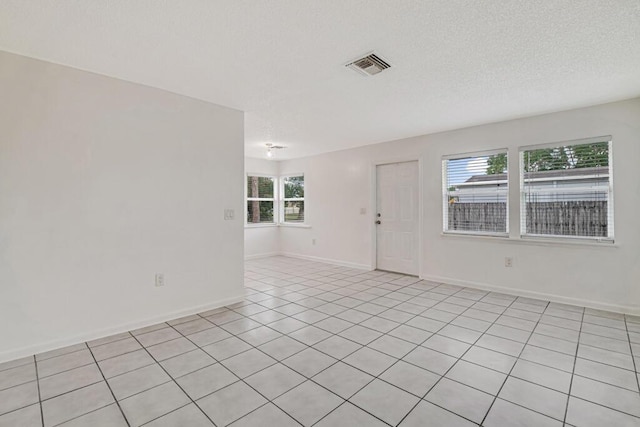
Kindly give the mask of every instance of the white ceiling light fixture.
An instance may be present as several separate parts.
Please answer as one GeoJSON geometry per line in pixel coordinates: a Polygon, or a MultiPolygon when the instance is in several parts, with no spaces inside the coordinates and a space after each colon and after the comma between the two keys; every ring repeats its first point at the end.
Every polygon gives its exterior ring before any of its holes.
{"type": "Polygon", "coordinates": [[[287,147],[283,146],[275,145],[271,143],[268,143],[266,144],[267,148],[267,157],[269,158],[273,158],[274,156],[274,151],[277,150],[281,149],[285,149],[287,147]]]}
{"type": "Polygon", "coordinates": [[[366,55],[347,64],[346,63],[346,67],[351,69],[365,76],[372,76],[378,74],[387,69],[391,67],[391,66],[387,61],[383,59],[375,53],[371,53],[366,55]]]}

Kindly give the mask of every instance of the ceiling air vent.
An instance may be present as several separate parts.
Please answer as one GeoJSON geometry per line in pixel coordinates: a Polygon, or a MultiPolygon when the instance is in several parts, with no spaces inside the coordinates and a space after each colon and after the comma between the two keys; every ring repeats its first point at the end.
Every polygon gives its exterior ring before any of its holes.
{"type": "Polygon", "coordinates": [[[370,76],[375,75],[381,72],[386,69],[391,67],[390,64],[375,54],[371,53],[371,54],[365,56],[349,63],[345,66],[365,75],[370,76]]]}

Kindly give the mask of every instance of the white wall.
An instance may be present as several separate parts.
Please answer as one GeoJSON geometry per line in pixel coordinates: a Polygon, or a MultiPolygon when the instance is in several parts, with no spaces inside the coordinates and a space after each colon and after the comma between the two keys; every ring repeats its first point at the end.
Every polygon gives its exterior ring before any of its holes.
{"type": "MultiPolygon", "coordinates": [[[[246,225],[244,235],[244,251],[245,259],[251,259],[275,255],[280,253],[279,227],[271,225],[246,225]]],[[[253,174],[279,176],[279,162],[265,159],[251,158],[247,157],[245,160],[245,174],[253,174]]],[[[245,221],[244,216],[244,206],[243,209],[242,220],[245,221]]]]}
{"type": "Polygon", "coordinates": [[[238,213],[243,212],[243,113],[167,92],[11,54],[0,52],[0,261],[0,361],[98,337],[237,300],[243,294],[243,231],[242,214],[233,221],[223,221],[223,208],[233,208],[238,213]],[[154,274],[164,272],[166,287],[154,287],[154,274]]]}
{"type": "Polygon", "coordinates": [[[280,173],[304,172],[307,195],[306,212],[310,229],[280,228],[280,252],[336,260],[354,265],[372,267],[373,205],[373,163],[386,161],[420,159],[422,172],[423,219],[421,277],[449,283],[482,287],[640,314],[640,140],[640,98],[627,101],[423,136],[305,158],[280,162],[280,173]],[[518,239],[518,175],[510,174],[510,239],[442,236],[441,175],[441,159],[443,155],[509,147],[511,170],[516,171],[518,146],[577,139],[612,134],[615,193],[615,245],[598,245],[540,244],[518,239]],[[514,268],[504,268],[504,256],[514,257],[514,268]],[[360,215],[360,207],[367,207],[367,215],[360,215]],[[312,237],[318,240],[315,246],[311,244],[312,237]]]}

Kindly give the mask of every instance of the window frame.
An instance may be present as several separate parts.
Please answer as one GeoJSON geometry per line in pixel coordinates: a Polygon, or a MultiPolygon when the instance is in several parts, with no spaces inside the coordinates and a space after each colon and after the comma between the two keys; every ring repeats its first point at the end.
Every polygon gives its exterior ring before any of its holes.
{"type": "Polygon", "coordinates": [[[278,206],[278,177],[270,174],[254,173],[246,173],[245,178],[244,193],[245,191],[244,216],[245,227],[259,227],[278,226],[278,215],[279,211],[278,206]],[[273,220],[270,222],[262,222],[254,223],[248,221],[248,202],[252,201],[271,201],[273,204],[273,220]],[[256,198],[248,196],[248,189],[249,177],[254,177],[271,178],[273,181],[273,198],[262,198],[258,197],[256,198]]]}
{"type": "Polygon", "coordinates": [[[297,177],[302,177],[304,182],[306,183],[305,173],[288,173],[279,177],[279,192],[280,196],[278,201],[279,213],[279,220],[278,224],[284,226],[299,226],[301,227],[306,226],[307,222],[306,211],[304,218],[302,222],[292,221],[286,221],[285,216],[285,203],[288,201],[302,201],[305,206],[305,212],[307,208],[306,200],[307,190],[305,185],[304,193],[304,197],[300,198],[285,198],[285,192],[284,187],[286,178],[297,177]]]}
{"type": "Polygon", "coordinates": [[[584,138],[572,140],[540,144],[522,146],[518,147],[518,158],[519,164],[518,168],[519,180],[519,237],[523,240],[533,240],[555,242],[559,243],[572,241],[578,243],[607,243],[611,244],[615,243],[614,213],[613,154],[613,142],[611,134],[606,136],[584,138]],[[527,233],[526,228],[527,221],[525,184],[524,157],[524,152],[540,149],[557,148],[566,146],[583,145],[598,143],[607,142],[608,146],[608,184],[607,189],[601,192],[607,194],[607,237],[591,236],[581,236],[527,233]]]}
{"type": "Polygon", "coordinates": [[[508,148],[499,148],[496,149],[444,155],[441,157],[442,171],[442,233],[445,235],[458,235],[467,236],[486,237],[509,238],[510,234],[510,206],[509,202],[510,196],[510,174],[511,168],[508,148]],[[506,195],[505,199],[506,207],[506,224],[504,232],[453,230],[448,230],[449,208],[449,199],[450,193],[448,189],[448,162],[452,160],[459,160],[467,158],[487,157],[498,154],[505,154],[507,163],[506,182],[506,195]]]}

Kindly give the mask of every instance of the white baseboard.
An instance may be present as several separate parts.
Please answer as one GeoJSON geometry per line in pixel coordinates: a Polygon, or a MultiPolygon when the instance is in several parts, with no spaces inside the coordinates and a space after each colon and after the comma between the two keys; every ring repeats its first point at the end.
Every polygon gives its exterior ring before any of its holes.
{"type": "Polygon", "coordinates": [[[594,301],[585,299],[570,297],[533,291],[493,285],[477,282],[437,276],[424,275],[419,278],[429,281],[466,287],[495,292],[499,292],[512,295],[544,300],[553,302],[614,312],[640,316],[640,307],[636,306],[619,305],[594,301]]]}
{"type": "Polygon", "coordinates": [[[313,256],[291,253],[283,252],[278,255],[294,258],[302,259],[330,264],[335,265],[368,271],[372,271],[373,269],[372,265],[355,263],[332,259],[313,256]]]}
{"type": "Polygon", "coordinates": [[[280,252],[270,252],[268,253],[264,253],[248,255],[245,255],[244,259],[247,260],[259,259],[282,255],[280,252]]]}
{"type": "Polygon", "coordinates": [[[233,304],[244,300],[244,296],[238,296],[206,304],[172,312],[138,321],[121,324],[117,326],[93,331],[70,337],[58,339],[44,343],[24,347],[0,353],[0,363],[17,359],[89,341],[102,338],[120,333],[125,332],[194,314],[233,304]]]}

